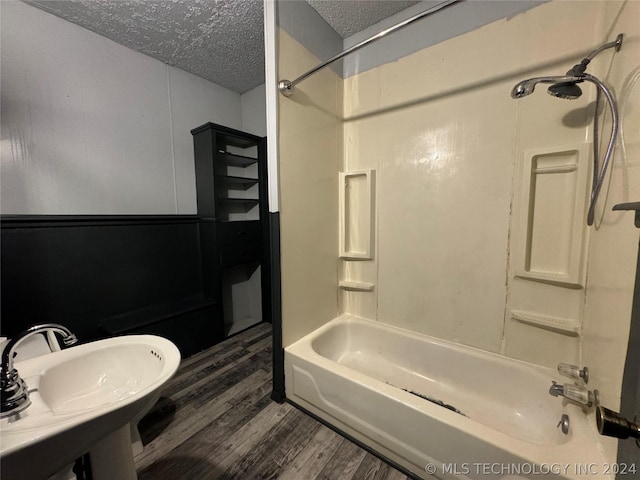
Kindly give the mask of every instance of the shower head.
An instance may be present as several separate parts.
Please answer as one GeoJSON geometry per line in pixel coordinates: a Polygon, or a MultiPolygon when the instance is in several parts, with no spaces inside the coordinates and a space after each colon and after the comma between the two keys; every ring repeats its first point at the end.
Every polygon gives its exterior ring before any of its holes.
{"type": "Polygon", "coordinates": [[[529,79],[520,82],[514,86],[511,92],[511,97],[515,99],[521,98],[531,94],[534,90],[537,82],[533,81],[536,79],[529,79]]]}
{"type": "Polygon", "coordinates": [[[582,94],[582,90],[577,84],[585,80],[587,66],[596,55],[605,50],[613,47],[616,52],[620,50],[623,39],[623,34],[618,34],[615,41],[604,44],[592,52],[579,63],[575,65],[568,71],[564,77],[541,77],[525,80],[517,84],[511,91],[511,96],[515,99],[523,97],[533,93],[536,83],[549,83],[553,84],[548,88],[548,93],[554,97],[566,99],[578,99],[582,94]]]}
{"type": "Polygon", "coordinates": [[[613,48],[619,52],[624,35],[619,34],[615,41],[607,43],[592,52],[579,63],[570,69],[565,76],[558,76],[538,77],[524,80],[515,85],[511,92],[511,98],[518,99],[530,95],[538,83],[548,83],[552,84],[548,89],[548,93],[555,97],[566,99],[575,99],[581,96],[582,90],[577,84],[587,81],[594,84],[598,89],[598,93],[596,97],[596,106],[599,99],[599,94],[603,94],[610,108],[612,120],[611,134],[601,167],[598,173],[598,162],[599,158],[597,137],[598,133],[598,112],[594,116],[594,139],[593,144],[594,152],[593,159],[594,163],[592,188],[587,215],[587,225],[592,225],[594,221],[596,203],[607,172],[608,164],[611,159],[618,131],[618,118],[617,105],[612,92],[605,84],[596,77],[586,73],[587,66],[595,56],[606,49],[613,48]]]}
{"type": "Polygon", "coordinates": [[[613,94],[609,88],[595,76],[586,73],[579,76],[538,77],[524,80],[515,85],[511,92],[511,97],[515,99],[521,98],[532,93],[538,83],[551,83],[549,94],[563,98],[576,98],[582,93],[576,83],[587,82],[594,84],[605,97],[611,111],[612,122],[610,139],[599,174],[597,170],[598,149],[597,134],[597,113],[594,120],[594,178],[587,217],[587,225],[592,225],[594,221],[596,203],[613,151],[618,131],[618,115],[617,106],[613,94]]]}
{"type": "Polygon", "coordinates": [[[577,82],[564,82],[560,83],[556,83],[550,86],[547,91],[552,96],[559,98],[571,100],[579,98],[582,94],[582,90],[577,84],[577,82]]]}
{"type": "MultiPolygon", "coordinates": [[[[518,99],[527,96],[534,92],[535,86],[539,83],[553,84],[551,88],[561,85],[566,85],[573,84],[580,92],[575,98],[581,94],[581,90],[574,84],[584,81],[584,77],[580,76],[549,76],[547,77],[539,77],[523,80],[513,87],[511,94],[511,98],[518,99]]],[[[570,98],[568,97],[563,97],[550,92],[550,94],[564,98],[570,98]]]]}

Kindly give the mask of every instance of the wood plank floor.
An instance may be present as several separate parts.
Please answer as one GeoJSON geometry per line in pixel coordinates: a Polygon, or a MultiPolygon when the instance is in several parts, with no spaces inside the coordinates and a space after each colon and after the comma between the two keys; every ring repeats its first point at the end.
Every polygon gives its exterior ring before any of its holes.
{"type": "Polygon", "coordinates": [[[259,480],[274,479],[301,480],[405,480],[406,476],[289,404],[278,404],[270,400],[271,388],[271,326],[265,322],[184,361],[176,375],[165,387],[159,402],[140,424],[140,431],[146,450],[135,458],[139,480],[206,480],[225,479],[259,480]]]}

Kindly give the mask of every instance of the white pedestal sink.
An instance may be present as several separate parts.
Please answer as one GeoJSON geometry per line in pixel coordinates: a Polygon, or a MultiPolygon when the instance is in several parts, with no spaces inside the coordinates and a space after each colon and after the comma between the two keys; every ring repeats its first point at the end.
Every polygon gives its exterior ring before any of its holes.
{"type": "Polygon", "coordinates": [[[5,418],[0,421],[0,464],[3,480],[46,479],[85,453],[90,452],[94,480],[111,479],[127,480],[136,478],[131,449],[129,422],[157,401],[162,385],[171,378],[179,366],[180,354],[175,345],[164,338],[148,335],[136,335],[111,338],[77,346],[17,363],[15,367],[26,382],[30,393],[31,406],[16,417],[5,418]]]}

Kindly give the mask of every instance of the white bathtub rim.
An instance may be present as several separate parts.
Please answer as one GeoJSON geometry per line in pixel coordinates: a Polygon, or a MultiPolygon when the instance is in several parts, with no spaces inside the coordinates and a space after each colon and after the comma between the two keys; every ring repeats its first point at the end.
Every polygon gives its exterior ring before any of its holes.
{"type": "MultiPolygon", "coordinates": [[[[416,462],[411,460],[395,450],[383,441],[372,437],[368,432],[355,428],[353,424],[346,423],[331,412],[301,397],[287,399],[294,405],[301,407],[322,419],[340,431],[364,443],[383,456],[411,471],[418,476],[424,475],[425,465],[430,464],[437,466],[438,471],[442,471],[444,463],[451,465],[451,460],[441,460],[434,458],[422,451],[417,451],[417,456],[422,457],[424,462],[416,462]]],[[[561,457],[538,459],[531,455],[529,450],[524,457],[522,451],[513,451],[509,448],[505,448],[504,443],[496,446],[501,450],[521,460],[514,460],[503,462],[512,464],[529,465],[534,464],[551,466],[555,464],[567,467],[578,463],[602,466],[598,461],[605,456],[601,453],[598,458],[589,457],[587,462],[584,458],[571,461],[561,457]]],[[[580,476],[569,478],[579,480],[613,480],[613,476],[595,475],[590,474],[586,477],[580,476]]],[[[383,432],[385,439],[395,441],[394,445],[402,445],[416,452],[411,446],[393,435],[383,432]]],[[[437,478],[441,479],[471,480],[464,473],[437,478]]],[[[375,428],[375,424],[370,424],[360,419],[359,424],[372,427],[379,432],[383,431],[375,428]]],[[[469,464],[467,460],[463,459],[454,461],[456,465],[469,464]]],[[[380,390],[364,385],[364,387],[373,390],[376,394],[380,394],[380,390]]],[[[491,444],[484,435],[481,441],[491,444]]],[[[541,478],[550,478],[543,474],[541,478]]],[[[395,394],[392,399],[397,400],[395,394]]],[[[292,367],[290,361],[288,367],[292,367]]],[[[423,409],[417,409],[422,413],[423,409]]],[[[462,433],[468,434],[466,430],[462,433]]],[[[611,465],[614,462],[607,462],[611,465]]],[[[431,476],[427,478],[436,478],[431,476]]],[[[569,471],[573,470],[573,466],[569,471]]]]}
{"type": "MultiPolygon", "coordinates": [[[[316,353],[313,362],[322,368],[328,369],[339,375],[350,379],[359,386],[383,395],[389,398],[402,401],[405,406],[439,419],[463,434],[476,436],[495,447],[506,451],[516,457],[522,457],[523,451],[527,451],[527,461],[541,463],[568,463],[561,458],[557,456],[557,444],[547,448],[543,445],[531,443],[515,438],[470,419],[445,408],[429,402],[399,388],[390,385],[325,358],[316,353]],[[468,427],[467,422],[473,422],[473,433],[468,427]]],[[[589,443],[584,438],[579,442],[592,444],[598,440],[594,438],[589,443]]],[[[295,351],[287,349],[289,354],[297,356],[295,351]]],[[[588,433],[581,431],[581,435],[588,433]]],[[[592,461],[598,463],[597,458],[592,461]]],[[[603,457],[602,450],[599,455],[603,457]]]]}
{"type": "Polygon", "coordinates": [[[457,351],[470,351],[482,356],[488,356],[496,360],[517,364],[534,370],[541,374],[549,377],[549,381],[556,378],[560,377],[559,373],[555,369],[543,366],[523,360],[506,356],[498,353],[463,344],[422,333],[412,331],[390,324],[347,313],[343,313],[300,339],[292,345],[299,342],[308,341],[320,335],[330,329],[336,324],[347,323],[369,325],[373,324],[380,328],[409,337],[417,337],[430,343],[439,344],[449,347],[457,351]]]}
{"type": "MultiPolygon", "coordinates": [[[[427,335],[414,332],[395,326],[350,314],[342,314],[300,340],[301,344],[308,343],[314,354],[318,354],[320,358],[325,358],[347,368],[347,371],[356,371],[347,365],[336,359],[323,355],[323,352],[316,350],[315,339],[320,338],[329,330],[338,325],[361,325],[367,328],[374,328],[415,341],[422,342],[452,351],[472,358],[476,358],[493,363],[501,367],[505,365],[513,367],[522,373],[521,379],[526,377],[531,381],[541,381],[545,392],[554,380],[561,381],[560,376],[556,370],[480,349],[427,335]]],[[[556,406],[564,412],[567,408],[574,411],[582,410],[582,408],[558,397],[556,406]]],[[[396,384],[390,382],[387,384],[402,390],[404,385],[400,383],[396,384]]],[[[546,442],[530,441],[524,441],[529,444],[546,444],[546,442]]],[[[460,391],[461,395],[474,394],[474,391],[460,391]]],[[[595,416],[589,420],[595,429],[595,416]]],[[[568,439],[563,439],[559,444],[567,443],[568,439]]],[[[363,371],[365,378],[369,377],[363,371]]],[[[561,417],[558,413],[558,422],[561,417]]],[[[584,410],[580,414],[584,414],[584,410]]]]}
{"type": "MultiPolygon", "coordinates": [[[[606,459],[605,451],[601,443],[602,437],[597,434],[594,415],[590,414],[583,422],[578,422],[578,427],[573,426],[571,430],[571,446],[566,448],[577,449],[583,453],[598,454],[598,458],[593,458],[593,455],[572,459],[568,462],[560,448],[568,443],[545,445],[529,442],[513,437],[433,403],[429,402],[399,388],[340,364],[317,353],[311,345],[312,340],[321,335],[339,323],[361,323],[367,325],[373,324],[377,327],[412,337],[419,336],[430,342],[443,344],[455,348],[457,351],[471,349],[482,355],[490,355],[501,361],[515,362],[542,373],[553,374],[555,370],[497,354],[412,332],[393,326],[348,314],[343,314],[284,349],[286,353],[306,362],[310,362],[343,377],[349,378],[358,385],[381,394],[386,397],[402,401],[407,406],[445,422],[457,431],[475,436],[497,448],[504,450],[516,457],[523,457],[523,452],[527,452],[527,461],[536,462],[540,464],[559,463],[614,463],[616,459],[606,459]],[[473,431],[469,430],[469,422],[473,422],[473,431]]],[[[581,408],[572,404],[566,404],[572,413],[569,417],[585,415],[581,408]]]]}

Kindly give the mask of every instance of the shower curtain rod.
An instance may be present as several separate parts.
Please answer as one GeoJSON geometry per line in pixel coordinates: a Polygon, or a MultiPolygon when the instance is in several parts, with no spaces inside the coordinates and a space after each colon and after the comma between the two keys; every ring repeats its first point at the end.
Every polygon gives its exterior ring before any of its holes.
{"type": "Polygon", "coordinates": [[[295,85],[299,83],[332,63],[381,38],[427,16],[428,16],[463,0],[447,0],[394,25],[366,39],[334,56],[301,75],[292,81],[286,80],[279,81],[278,86],[279,91],[284,95],[288,97],[293,94],[295,85]]]}

